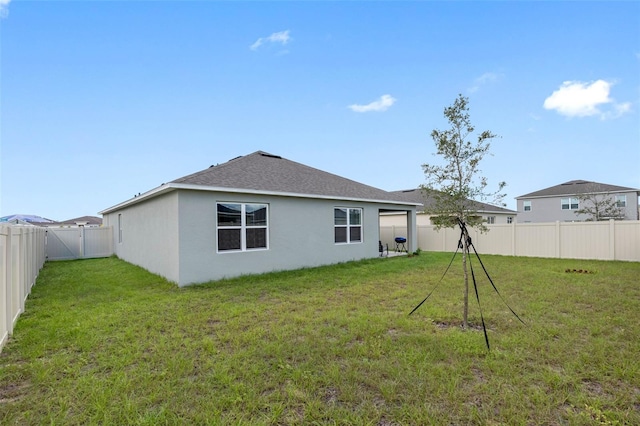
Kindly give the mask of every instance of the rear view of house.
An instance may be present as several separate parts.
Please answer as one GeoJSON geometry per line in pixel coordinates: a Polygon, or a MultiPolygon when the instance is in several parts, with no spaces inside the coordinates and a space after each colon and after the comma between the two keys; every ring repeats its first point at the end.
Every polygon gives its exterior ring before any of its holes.
{"type": "Polygon", "coordinates": [[[259,151],[175,180],[100,212],[104,217],[104,225],[113,227],[115,252],[118,257],[165,277],[181,286],[235,276],[323,265],[378,256],[379,216],[381,212],[396,211],[406,213],[409,251],[417,248],[416,223],[416,208],[420,203],[409,202],[391,193],[285,159],[279,156],[259,151]]]}

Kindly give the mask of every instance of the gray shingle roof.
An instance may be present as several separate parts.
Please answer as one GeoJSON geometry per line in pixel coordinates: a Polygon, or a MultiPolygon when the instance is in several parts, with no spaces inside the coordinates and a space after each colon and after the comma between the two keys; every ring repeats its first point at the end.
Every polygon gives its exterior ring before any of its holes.
{"type": "MultiPolygon", "coordinates": [[[[406,201],[413,202],[422,203],[425,209],[433,206],[435,201],[432,197],[426,194],[422,189],[419,188],[415,189],[396,191],[391,192],[396,194],[406,201]]],[[[493,212],[516,213],[518,212],[501,207],[485,203],[474,201],[475,205],[475,209],[479,212],[493,212]]]]}
{"type": "Polygon", "coordinates": [[[310,195],[357,199],[402,202],[409,201],[393,193],[363,184],[357,182],[261,151],[257,151],[249,155],[238,157],[226,162],[172,181],[171,183],[223,188],[262,191],[278,193],[310,195]]]}
{"type": "Polygon", "coordinates": [[[515,199],[535,197],[548,197],[594,193],[630,192],[636,192],[640,191],[637,189],[601,183],[582,180],[573,180],[561,184],[540,190],[516,197],[515,199]]]}
{"type": "Polygon", "coordinates": [[[76,218],[75,218],[63,221],[58,223],[58,224],[63,225],[74,225],[78,222],[85,222],[89,225],[102,225],[102,218],[97,217],[93,216],[84,216],[76,218]]]}

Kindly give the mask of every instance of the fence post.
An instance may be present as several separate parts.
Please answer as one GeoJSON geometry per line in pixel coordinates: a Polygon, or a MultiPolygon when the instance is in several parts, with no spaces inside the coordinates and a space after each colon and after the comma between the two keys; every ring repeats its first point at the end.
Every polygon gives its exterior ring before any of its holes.
{"type": "Polygon", "coordinates": [[[26,295],[28,294],[28,270],[27,263],[28,265],[27,252],[27,231],[23,228],[19,228],[19,249],[18,247],[19,255],[19,266],[20,270],[19,283],[19,311],[20,315],[24,311],[26,295]]]}
{"type": "Polygon", "coordinates": [[[84,226],[80,225],[79,228],[80,247],[79,248],[79,256],[82,260],[85,256],[85,241],[84,226]]]}
{"type": "Polygon", "coordinates": [[[11,292],[10,311],[11,316],[9,329],[10,328],[11,333],[20,312],[21,277],[22,271],[23,269],[21,265],[21,240],[21,228],[10,227],[11,239],[11,254],[10,259],[12,263],[10,268],[11,272],[10,279],[11,292]],[[14,245],[16,246],[14,251],[14,245]]]}
{"type": "Polygon", "coordinates": [[[446,251],[446,245],[448,230],[448,228],[441,228],[440,231],[442,231],[442,237],[441,242],[442,250],[440,251],[446,251]]]}
{"type": "Polygon", "coordinates": [[[30,293],[31,289],[35,283],[36,273],[36,244],[37,228],[30,228],[28,232],[27,244],[25,248],[28,259],[27,268],[28,266],[28,277],[27,290],[25,296],[25,300],[30,293]]]}
{"type": "Polygon", "coordinates": [[[561,234],[560,221],[556,221],[555,224],[555,244],[556,258],[561,258],[561,234]]]}
{"type": "Polygon", "coordinates": [[[609,259],[612,260],[616,260],[615,245],[615,235],[616,231],[615,228],[616,224],[614,219],[609,219],[609,259]]]}
{"type": "Polygon", "coordinates": [[[4,251],[0,260],[0,264],[4,264],[4,267],[0,273],[0,282],[4,285],[0,286],[1,294],[4,300],[1,302],[3,306],[1,311],[2,315],[0,334],[0,350],[8,338],[12,331],[12,321],[11,316],[12,308],[11,263],[11,228],[7,227],[0,227],[0,238],[4,238],[4,251]]]}

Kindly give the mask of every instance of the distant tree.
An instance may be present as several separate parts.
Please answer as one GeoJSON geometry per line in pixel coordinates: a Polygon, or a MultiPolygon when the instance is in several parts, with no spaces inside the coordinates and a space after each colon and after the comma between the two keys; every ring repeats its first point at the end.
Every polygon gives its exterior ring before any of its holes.
{"type": "Polygon", "coordinates": [[[575,215],[588,215],[587,221],[600,221],[612,219],[623,219],[626,215],[623,207],[619,205],[615,197],[612,193],[599,191],[597,186],[590,185],[585,193],[577,195],[579,202],[580,209],[575,211],[575,215]]]}
{"type": "Polygon", "coordinates": [[[460,94],[453,104],[444,109],[444,115],[449,122],[450,128],[446,130],[433,130],[431,136],[437,148],[435,155],[442,157],[443,164],[422,164],[427,182],[421,187],[435,202],[425,210],[431,216],[436,228],[461,226],[462,234],[462,262],[464,274],[464,297],[463,328],[468,328],[468,312],[469,278],[467,268],[467,255],[469,251],[469,236],[465,232],[468,226],[477,228],[484,232],[488,231],[482,221],[482,217],[477,211],[478,205],[477,201],[486,201],[492,204],[504,206],[503,199],[505,195],[502,191],[507,183],[499,182],[496,192],[487,192],[487,179],[480,175],[479,163],[490,150],[490,141],[498,136],[487,130],[480,133],[475,141],[468,140],[476,129],[471,123],[469,115],[468,98],[460,94]]]}

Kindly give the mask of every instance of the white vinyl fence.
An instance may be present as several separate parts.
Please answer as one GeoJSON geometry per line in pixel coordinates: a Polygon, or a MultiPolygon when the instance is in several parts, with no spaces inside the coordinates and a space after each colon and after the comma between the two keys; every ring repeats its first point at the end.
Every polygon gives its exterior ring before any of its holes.
{"type": "MultiPolygon", "coordinates": [[[[640,221],[610,221],[597,222],[518,223],[499,225],[487,225],[489,232],[483,234],[469,227],[469,232],[476,250],[481,254],[491,254],[532,257],[640,261],[640,221]]],[[[446,228],[436,231],[434,226],[418,226],[418,248],[427,251],[455,252],[460,236],[460,228],[446,228]]],[[[407,237],[407,228],[402,226],[385,226],[380,229],[381,241],[395,247],[394,237],[407,237]]]]}
{"type": "Polygon", "coordinates": [[[10,226],[0,225],[0,351],[12,332],[19,316],[24,310],[26,300],[45,261],[45,229],[31,226],[10,226]]]}
{"type": "Polygon", "coordinates": [[[107,257],[113,254],[112,231],[110,227],[90,228],[47,228],[31,226],[9,225],[0,225],[0,352],[13,330],[18,318],[25,308],[25,302],[45,261],[50,260],[58,260],[103,257],[107,257]]]}
{"type": "Polygon", "coordinates": [[[66,260],[88,258],[108,257],[113,254],[113,240],[111,227],[97,227],[93,228],[81,227],[73,228],[47,228],[46,233],[46,260],[66,260]]]}

